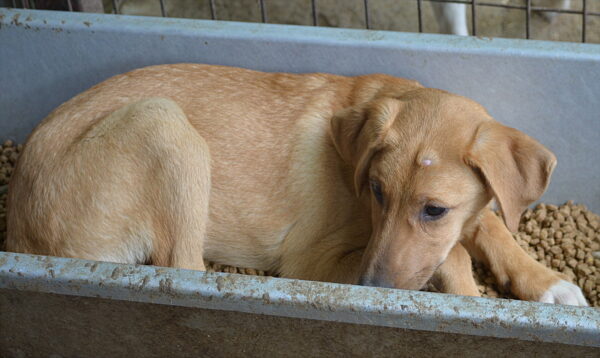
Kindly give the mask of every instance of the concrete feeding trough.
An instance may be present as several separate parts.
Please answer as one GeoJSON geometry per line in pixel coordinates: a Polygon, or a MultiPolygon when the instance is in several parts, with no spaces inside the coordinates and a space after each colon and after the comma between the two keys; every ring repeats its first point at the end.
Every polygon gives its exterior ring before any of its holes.
{"type": "MultiPolygon", "coordinates": [[[[600,353],[600,310],[499,299],[474,298],[432,293],[218,273],[207,273],[139,265],[126,265],[1,252],[0,257],[0,356],[227,356],[325,356],[329,355],[352,356],[481,356],[486,354],[564,356],[588,356],[600,353]]],[[[600,131],[600,45],[591,45],[354,30],[56,12],[0,9],[0,136],[23,142],[35,125],[62,102],[110,76],[147,65],[183,62],[229,65],[267,71],[320,72],[354,75],[379,72],[418,80],[425,85],[465,95],[483,104],[497,120],[530,134],[552,149],[560,161],[544,201],[557,203],[572,199],[600,212],[600,187],[594,178],[600,177],[600,162],[596,154],[600,131]]]]}

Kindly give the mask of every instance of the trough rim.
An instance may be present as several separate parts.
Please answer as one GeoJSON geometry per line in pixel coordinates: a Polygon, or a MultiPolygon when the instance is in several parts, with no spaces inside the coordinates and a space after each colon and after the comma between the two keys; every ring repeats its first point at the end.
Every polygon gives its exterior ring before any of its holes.
{"type": "Polygon", "coordinates": [[[198,271],[142,265],[132,265],[4,252],[0,252],[0,289],[97,298],[215,310],[233,311],[293,318],[298,318],[468,335],[600,347],[600,308],[555,305],[506,299],[494,299],[425,292],[258,276],[198,271]]]}

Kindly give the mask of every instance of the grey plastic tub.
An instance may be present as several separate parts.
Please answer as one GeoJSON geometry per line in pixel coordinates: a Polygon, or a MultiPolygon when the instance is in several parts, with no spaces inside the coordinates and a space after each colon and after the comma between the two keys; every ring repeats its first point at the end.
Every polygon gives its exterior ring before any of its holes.
{"type": "MultiPolygon", "coordinates": [[[[182,270],[7,253],[0,253],[0,356],[147,356],[459,356],[600,356],[600,310],[508,300],[473,298],[420,292],[182,270]]],[[[379,72],[416,79],[424,84],[465,95],[483,103],[496,118],[539,139],[556,153],[560,163],[544,201],[560,203],[572,198],[600,212],[600,164],[597,147],[600,131],[600,46],[590,45],[508,40],[254,24],[0,9],[0,136],[23,141],[32,128],[55,107],[81,91],[113,75],[143,66],[162,63],[195,62],[237,66],[268,71],[307,72],[319,71],[350,75],[379,72]]]]}

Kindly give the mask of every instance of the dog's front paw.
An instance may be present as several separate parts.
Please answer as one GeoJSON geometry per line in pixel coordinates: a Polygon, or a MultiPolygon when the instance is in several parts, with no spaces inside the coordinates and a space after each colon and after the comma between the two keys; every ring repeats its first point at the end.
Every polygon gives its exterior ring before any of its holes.
{"type": "Polygon", "coordinates": [[[588,304],[584,297],[583,293],[579,287],[562,279],[554,284],[543,294],[539,300],[540,302],[547,303],[571,305],[580,306],[588,306],[588,304]]]}

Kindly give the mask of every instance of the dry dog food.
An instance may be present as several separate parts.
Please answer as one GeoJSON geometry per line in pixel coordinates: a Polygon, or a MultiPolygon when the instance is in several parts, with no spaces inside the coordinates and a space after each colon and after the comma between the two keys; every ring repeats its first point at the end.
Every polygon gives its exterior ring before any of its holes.
{"type": "Polygon", "coordinates": [[[2,250],[4,246],[4,241],[6,234],[6,200],[9,180],[11,176],[19,154],[22,149],[22,145],[17,145],[10,140],[6,140],[0,149],[0,250],[2,250]]]}
{"type": "Polygon", "coordinates": [[[531,257],[556,271],[560,272],[571,281],[580,287],[591,306],[600,306],[600,217],[590,211],[583,205],[577,205],[570,201],[561,206],[546,204],[539,204],[533,210],[529,209],[523,214],[519,227],[519,232],[513,236],[521,247],[526,250],[531,257]]]}
{"type": "MultiPolygon", "coordinates": [[[[588,210],[584,206],[568,202],[563,205],[540,204],[533,209],[528,209],[522,216],[519,231],[514,236],[519,245],[534,259],[561,273],[569,280],[581,287],[590,305],[600,307],[600,217],[588,210]]],[[[2,146],[0,156],[0,250],[4,247],[6,232],[6,199],[9,180],[22,147],[7,139],[2,146]]],[[[500,293],[493,276],[489,270],[478,263],[473,263],[474,275],[483,297],[514,298],[508,294],[500,293]]],[[[265,276],[270,274],[264,271],[206,262],[207,271],[213,271],[265,276]]]]}

